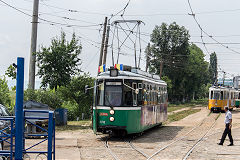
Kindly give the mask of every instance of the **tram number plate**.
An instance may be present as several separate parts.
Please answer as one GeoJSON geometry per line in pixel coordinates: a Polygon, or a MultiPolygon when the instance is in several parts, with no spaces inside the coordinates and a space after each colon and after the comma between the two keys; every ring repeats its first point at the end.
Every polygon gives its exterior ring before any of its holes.
{"type": "Polygon", "coordinates": [[[102,124],[106,124],[104,123],[106,122],[101,120],[100,123],[102,124]]]}
{"type": "Polygon", "coordinates": [[[108,116],[108,113],[100,113],[100,116],[108,116]]]}

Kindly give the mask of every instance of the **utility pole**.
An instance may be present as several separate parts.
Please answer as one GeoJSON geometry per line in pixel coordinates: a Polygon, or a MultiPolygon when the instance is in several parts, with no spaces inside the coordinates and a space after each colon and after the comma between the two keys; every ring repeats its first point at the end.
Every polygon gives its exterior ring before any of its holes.
{"type": "Polygon", "coordinates": [[[105,42],[104,53],[103,60],[103,64],[105,64],[106,66],[107,52],[108,47],[109,35],[110,29],[110,25],[108,25],[107,30],[106,38],[105,42]]]}
{"type": "Polygon", "coordinates": [[[148,43],[148,45],[145,52],[146,52],[146,71],[145,69],[146,73],[148,71],[149,63],[149,55],[151,51],[150,50],[150,43],[148,43]]]}
{"type": "Polygon", "coordinates": [[[100,52],[99,65],[100,67],[103,63],[102,64],[103,60],[103,53],[105,40],[106,34],[107,20],[109,18],[105,17],[105,19],[103,31],[102,42],[100,52]]]}
{"type": "Polygon", "coordinates": [[[31,89],[35,89],[35,65],[36,57],[35,52],[36,54],[37,37],[38,18],[38,12],[39,4],[39,0],[34,0],[33,9],[32,21],[32,25],[31,42],[30,56],[29,69],[29,77],[28,88],[31,89]]]}

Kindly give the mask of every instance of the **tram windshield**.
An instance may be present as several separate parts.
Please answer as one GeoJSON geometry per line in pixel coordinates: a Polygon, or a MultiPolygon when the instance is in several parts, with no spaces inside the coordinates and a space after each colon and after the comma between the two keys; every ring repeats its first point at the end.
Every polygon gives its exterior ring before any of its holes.
{"type": "Polygon", "coordinates": [[[119,86],[115,85],[117,86],[107,86],[106,84],[105,93],[105,105],[110,106],[121,106],[122,102],[122,89],[121,85],[119,86]]]}
{"type": "Polygon", "coordinates": [[[227,95],[225,91],[225,94],[224,91],[211,91],[210,94],[210,99],[220,100],[227,99],[227,95]]]}

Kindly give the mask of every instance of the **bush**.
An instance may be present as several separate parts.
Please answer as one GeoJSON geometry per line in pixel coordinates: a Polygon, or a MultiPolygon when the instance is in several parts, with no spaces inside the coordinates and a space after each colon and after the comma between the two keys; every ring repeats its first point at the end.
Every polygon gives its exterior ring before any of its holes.
{"type": "Polygon", "coordinates": [[[74,114],[74,118],[78,117],[81,118],[83,112],[84,114],[84,118],[90,118],[91,116],[91,107],[93,100],[93,90],[91,90],[89,95],[86,95],[85,92],[85,85],[87,85],[91,88],[94,84],[94,79],[87,74],[86,74],[75,77],[71,80],[70,84],[66,86],[62,86],[59,88],[58,89],[59,94],[60,94],[64,101],[70,101],[71,103],[67,105],[65,103],[66,106],[71,108],[71,110],[74,108],[74,112],[68,111],[74,114]],[[70,106],[70,105],[74,105],[71,107],[70,106]],[[77,107],[76,105],[77,103],[77,107]]]}
{"type": "Polygon", "coordinates": [[[36,90],[28,89],[24,91],[24,101],[32,100],[38,102],[45,104],[46,104],[50,107],[54,109],[59,108],[62,106],[63,101],[60,96],[59,96],[55,90],[36,90]]]}
{"type": "Polygon", "coordinates": [[[0,104],[4,105],[8,107],[12,106],[11,105],[11,102],[10,93],[7,82],[5,78],[4,76],[4,78],[0,78],[0,104]]]}
{"type": "Polygon", "coordinates": [[[71,121],[77,120],[77,116],[78,117],[80,118],[78,114],[78,104],[71,101],[66,101],[62,104],[62,108],[66,108],[68,110],[67,114],[68,112],[68,120],[71,121]]]}

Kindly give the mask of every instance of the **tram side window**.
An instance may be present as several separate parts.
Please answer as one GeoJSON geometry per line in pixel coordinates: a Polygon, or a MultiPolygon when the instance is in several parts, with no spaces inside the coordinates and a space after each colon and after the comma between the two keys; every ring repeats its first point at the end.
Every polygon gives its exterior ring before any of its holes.
{"type": "Polygon", "coordinates": [[[98,88],[97,91],[97,105],[103,105],[104,101],[104,82],[99,82],[98,88]]]}
{"type": "MultiPolygon", "coordinates": [[[[124,106],[132,106],[133,102],[132,89],[124,85],[123,88],[123,98],[124,106]]],[[[129,82],[125,82],[126,85],[131,86],[131,83],[129,82]]]]}
{"type": "Polygon", "coordinates": [[[220,96],[220,100],[224,100],[223,99],[224,94],[222,90],[220,96]]]}
{"type": "Polygon", "coordinates": [[[143,88],[142,83],[138,83],[138,87],[139,91],[138,96],[137,94],[138,105],[143,105],[143,97],[144,99],[143,94],[143,90],[142,86],[143,88]]]}
{"type": "Polygon", "coordinates": [[[149,106],[150,102],[150,88],[148,84],[147,86],[147,103],[149,106]]]}
{"type": "Polygon", "coordinates": [[[154,94],[153,89],[151,84],[150,87],[150,104],[153,104],[154,102],[154,94]]]}
{"type": "Polygon", "coordinates": [[[210,94],[210,99],[213,99],[213,91],[211,91],[210,94]]]}
{"type": "Polygon", "coordinates": [[[225,99],[228,99],[229,97],[229,92],[226,91],[225,94],[225,99]]]}
{"type": "Polygon", "coordinates": [[[162,97],[162,103],[164,103],[164,95],[165,97],[164,92],[164,87],[162,87],[162,93],[161,91],[162,97]]]}
{"type": "Polygon", "coordinates": [[[161,87],[158,87],[158,104],[161,104],[161,87]]]}
{"type": "Polygon", "coordinates": [[[133,83],[132,88],[133,86],[134,90],[132,90],[133,96],[133,106],[137,106],[137,93],[136,95],[135,91],[137,88],[137,83],[133,83]]]}
{"type": "MultiPolygon", "coordinates": [[[[146,86],[147,85],[143,84],[143,100],[147,102],[147,91],[146,86]]],[[[145,104],[146,104],[146,103],[145,102],[145,104]]]]}
{"type": "Polygon", "coordinates": [[[238,93],[238,99],[240,99],[240,93],[238,93]]]}

